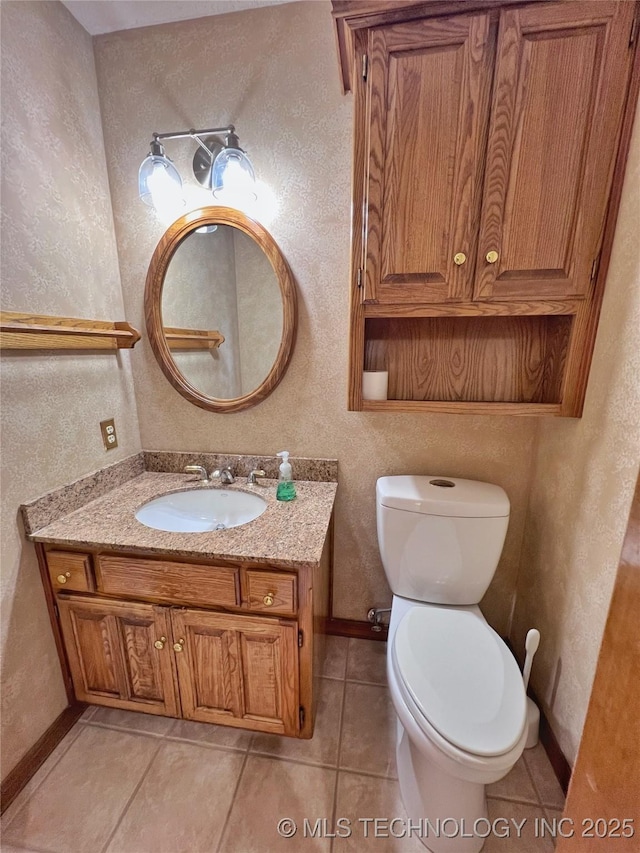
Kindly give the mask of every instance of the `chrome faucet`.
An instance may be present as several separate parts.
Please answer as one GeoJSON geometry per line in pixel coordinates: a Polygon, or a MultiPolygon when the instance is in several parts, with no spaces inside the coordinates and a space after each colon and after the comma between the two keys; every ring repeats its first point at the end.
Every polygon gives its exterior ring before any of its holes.
{"type": "Polygon", "coordinates": [[[212,480],[219,479],[222,484],[231,484],[235,482],[235,477],[233,473],[229,467],[224,467],[226,468],[213,470],[209,478],[212,480]]]}
{"type": "Polygon", "coordinates": [[[257,484],[257,478],[262,478],[266,477],[264,469],[253,469],[249,474],[247,480],[248,484],[257,484]]]}
{"type": "Polygon", "coordinates": [[[184,472],[188,474],[194,474],[198,475],[200,480],[206,483],[209,479],[206,469],[202,466],[198,465],[189,465],[184,468],[184,472]]]}

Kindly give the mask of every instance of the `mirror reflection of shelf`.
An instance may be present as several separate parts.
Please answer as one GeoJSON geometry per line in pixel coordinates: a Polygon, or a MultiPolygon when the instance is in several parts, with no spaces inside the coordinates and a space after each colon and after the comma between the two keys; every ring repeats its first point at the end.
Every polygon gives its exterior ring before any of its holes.
{"type": "Polygon", "coordinates": [[[3,311],[0,315],[0,349],[7,350],[106,350],[131,349],[140,339],[140,333],[127,322],[114,322],[3,311]]]}
{"type": "Polygon", "coordinates": [[[184,350],[211,350],[216,349],[225,341],[225,337],[218,330],[204,330],[170,327],[163,327],[163,331],[168,346],[171,351],[184,350]]]}

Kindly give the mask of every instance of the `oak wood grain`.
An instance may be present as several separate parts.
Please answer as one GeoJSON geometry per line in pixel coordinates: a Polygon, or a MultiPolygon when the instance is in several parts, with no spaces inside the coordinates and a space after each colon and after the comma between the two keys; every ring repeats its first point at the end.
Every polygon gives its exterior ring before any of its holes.
{"type": "Polygon", "coordinates": [[[225,342],[225,338],[218,330],[203,330],[163,326],[163,330],[168,346],[171,351],[187,350],[213,350],[219,348],[221,344],[225,342]]]}
{"type": "Polygon", "coordinates": [[[426,304],[386,304],[382,305],[370,304],[365,305],[363,311],[365,318],[374,317],[388,318],[395,317],[468,317],[555,315],[576,315],[586,303],[581,299],[573,300],[536,300],[509,302],[488,302],[484,301],[464,303],[426,304]]]}
{"type": "MultiPolygon", "coordinates": [[[[353,90],[357,76],[357,66],[354,72],[354,43],[359,32],[375,26],[455,14],[468,14],[485,11],[497,19],[496,11],[498,7],[505,5],[505,0],[332,0],[332,12],[334,20],[340,79],[343,93],[353,90]]],[[[508,0],[508,6],[531,2],[531,0],[508,0]]]]}
{"type": "Polygon", "coordinates": [[[48,569],[52,586],[56,590],[64,590],[86,592],[95,591],[95,586],[91,569],[91,560],[90,555],[74,552],[52,550],[47,553],[48,569]]]}
{"type": "Polygon", "coordinates": [[[255,611],[269,613],[282,613],[293,615],[297,612],[297,576],[293,573],[277,572],[247,569],[242,572],[242,588],[248,609],[255,611]],[[267,602],[273,598],[272,604],[267,602]]]}
{"type": "Polygon", "coordinates": [[[486,137],[494,42],[487,14],[418,21],[369,31],[369,86],[368,171],[366,193],[365,301],[396,302],[461,300],[470,297],[472,289],[482,173],[481,163],[486,137]],[[453,258],[462,252],[468,260],[458,266],[453,258]]]}
{"type": "Polygon", "coordinates": [[[215,412],[236,412],[254,406],[266,398],[282,380],[293,352],[297,329],[297,296],[295,283],[285,258],[273,238],[263,226],[238,210],[221,206],[211,206],[194,211],[179,218],[165,233],[155,249],[147,274],[144,299],[145,322],[151,346],[160,367],[171,385],[185,398],[201,408],[215,412]],[[193,232],[206,225],[227,225],[238,229],[253,239],[267,256],[275,273],[281,293],[283,314],[282,333],[277,355],[269,372],[261,384],[249,393],[237,398],[227,399],[208,397],[188,381],[180,371],[171,355],[171,349],[163,330],[161,304],[164,281],[168,266],[179,245],[193,232]]]}
{"type": "Polygon", "coordinates": [[[504,10],[501,14],[477,261],[476,299],[551,299],[586,295],[591,285],[591,274],[600,246],[625,100],[626,86],[630,66],[629,33],[634,11],[633,3],[603,2],[576,2],[526,6],[504,10]],[[485,256],[492,251],[498,254],[498,262],[490,263],[485,256]]]}
{"type": "Polygon", "coordinates": [[[183,716],[187,719],[253,729],[272,733],[296,735],[298,730],[297,712],[298,694],[297,625],[282,620],[183,609],[172,611],[173,635],[182,647],[176,654],[183,716]]]}
{"type": "Polygon", "coordinates": [[[389,400],[458,402],[559,404],[563,368],[572,320],[568,317],[519,316],[515,317],[460,317],[371,319],[367,320],[365,369],[389,371],[389,400]]]}
{"type": "Polygon", "coordinates": [[[597,665],[596,672],[577,758],[570,785],[564,813],[579,829],[573,838],[560,838],[557,845],[559,853],[584,850],[588,846],[590,853],[607,853],[614,849],[623,853],[634,853],[638,850],[637,823],[640,800],[640,727],[638,719],[640,704],[640,531],[640,478],[637,483],[597,665]],[[635,819],[634,833],[630,836],[615,822],[625,818],[635,819]],[[599,818],[600,826],[596,832],[591,824],[591,837],[586,838],[583,830],[589,818],[593,823],[599,818]],[[612,832],[617,828],[619,834],[613,838],[612,832]]]}
{"type": "Polygon", "coordinates": [[[161,650],[154,647],[155,641],[171,637],[167,609],[148,604],[116,602],[110,600],[65,594],[57,598],[61,624],[77,699],[84,701],[160,715],[176,716],[179,709],[172,670],[173,661],[168,641],[161,650]]]}
{"type": "Polygon", "coordinates": [[[15,312],[1,311],[0,316],[0,349],[7,350],[114,350],[126,348],[131,349],[140,339],[140,333],[127,322],[113,322],[15,312]]]}
{"type": "Polygon", "coordinates": [[[227,606],[240,606],[239,572],[237,568],[211,565],[207,566],[166,560],[99,555],[96,561],[97,590],[103,593],[134,598],[148,598],[159,602],[227,606]]]}

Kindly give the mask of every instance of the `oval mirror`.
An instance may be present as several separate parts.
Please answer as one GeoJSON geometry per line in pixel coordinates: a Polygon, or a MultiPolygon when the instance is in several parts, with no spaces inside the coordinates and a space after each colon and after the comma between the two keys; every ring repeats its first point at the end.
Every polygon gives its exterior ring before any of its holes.
{"type": "Polygon", "coordinates": [[[144,301],[147,331],[154,354],[167,379],[184,397],[202,408],[217,412],[239,411],[259,403],[272,392],[284,375],[294,347],[297,320],[295,284],[287,264],[276,243],[264,227],[236,209],[215,206],[201,209],[181,217],[164,234],[153,255],[147,276],[144,301]]]}

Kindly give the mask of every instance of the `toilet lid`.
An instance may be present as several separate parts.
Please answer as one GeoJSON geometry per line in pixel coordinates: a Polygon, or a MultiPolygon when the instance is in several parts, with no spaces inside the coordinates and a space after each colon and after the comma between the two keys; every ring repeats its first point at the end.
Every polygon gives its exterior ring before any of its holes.
{"type": "Polygon", "coordinates": [[[470,609],[429,606],[415,606],[401,619],[393,642],[392,659],[396,672],[418,708],[431,725],[449,742],[462,750],[484,756],[503,754],[515,746],[523,732],[526,714],[526,699],[521,674],[514,658],[499,636],[478,613],[470,609]]]}

